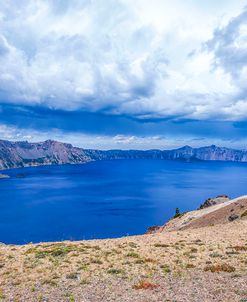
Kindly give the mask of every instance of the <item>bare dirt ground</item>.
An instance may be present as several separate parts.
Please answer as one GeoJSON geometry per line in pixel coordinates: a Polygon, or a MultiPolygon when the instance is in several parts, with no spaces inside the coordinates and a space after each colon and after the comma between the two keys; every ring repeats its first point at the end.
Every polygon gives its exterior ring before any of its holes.
{"type": "MultiPolygon", "coordinates": [[[[75,301],[86,302],[122,301],[145,302],[187,302],[203,302],[220,301],[224,302],[247,301],[247,219],[245,215],[232,222],[226,220],[220,224],[210,224],[206,226],[170,232],[166,231],[142,236],[126,237],[118,239],[32,244],[22,246],[10,245],[0,245],[0,301],[26,302],[31,301],[71,302],[75,301]]],[[[247,204],[247,198],[239,204],[247,204]]],[[[244,213],[243,209],[238,203],[237,207],[244,213]]]]}

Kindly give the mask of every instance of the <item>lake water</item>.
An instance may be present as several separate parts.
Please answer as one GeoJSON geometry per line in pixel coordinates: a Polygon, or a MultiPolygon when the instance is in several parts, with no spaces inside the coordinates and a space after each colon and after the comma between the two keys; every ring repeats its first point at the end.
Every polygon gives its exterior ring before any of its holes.
{"type": "Polygon", "coordinates": [[[29,242],[52,241],[71,239],[75,240],[82,239],[121,237],[126,235],[143,234],[149,226],[162,224],[174,214],[176,206],[182,211],[196,209],[205,199],[221,194],[227,194],[234,198],[247,193],[247,164],[243,163],[215,162],[196,162],[190,163],[160,160],[116,160],[114,161],[101,161],[80,165],[68,165],[15,169],[7,171],[11,178],[0,180],[0,242],[21,244],[29,242]],[[25,178],[19,178],[15,176],[20,173],[25,173],[25,178]]]}

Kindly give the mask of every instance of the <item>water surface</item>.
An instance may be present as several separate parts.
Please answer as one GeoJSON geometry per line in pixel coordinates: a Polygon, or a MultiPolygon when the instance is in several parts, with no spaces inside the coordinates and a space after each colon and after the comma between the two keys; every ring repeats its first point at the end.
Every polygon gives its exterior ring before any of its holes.
{"type": "Polygon", "coordinates": [[[143,234],[149,226],[162,224],[174,214],[176,206],[185,211],[197,208],[206,198],[220,194],[227,194],[234,198],[247,193],[247,164],[243,163],[215,162],[198,162],[190,163],[160,160],[116,160],[114,161],[101,161],[80,165],[68,165],[15,169],[7,171],[11,178],[0,180],[0,242],[21,244],[29,242],[52,241],[71,239],[75,240],[83,239],[119,237],[126,235],[143,234]],[[25,173],[25,178],[17,178],[16,174],[25,173]]]}

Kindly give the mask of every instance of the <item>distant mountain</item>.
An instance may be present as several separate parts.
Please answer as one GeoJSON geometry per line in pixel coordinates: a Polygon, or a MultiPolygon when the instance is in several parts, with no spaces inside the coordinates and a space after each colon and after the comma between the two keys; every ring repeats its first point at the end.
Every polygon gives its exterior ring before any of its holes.
{"type": "Polygon", "coordinates": [[[200,148],[193,148],[189,146],[185,146],[181,148],[172,150],[148,150],[144,151],[138,150],[110,150],[106,151],[90,149],[85,149],[74,147],[70,144],[49,140],[38,143],[30,143],[26,141],[14,142],[0,140],[0,169],[42,165],[63,164],[79,164],[97,160],[133,159],[155,159],[178,160],[188,161],[203,160],[235,161],[240,162],[247,162],[247,150],[237,150],[226,148],[218,147],[214,145],[200,148]]]}
{"type": "Polygon", "coordinates": [[[69,144],[48,140],[44,142],[39,143],[19,142],[12,142],[8,141],[0,140],[0,169],[19,167],[29,166],[46,165],[57,164],[74,163],[83,163],[91,160],[80,148],[76,148],[69,144]]]}

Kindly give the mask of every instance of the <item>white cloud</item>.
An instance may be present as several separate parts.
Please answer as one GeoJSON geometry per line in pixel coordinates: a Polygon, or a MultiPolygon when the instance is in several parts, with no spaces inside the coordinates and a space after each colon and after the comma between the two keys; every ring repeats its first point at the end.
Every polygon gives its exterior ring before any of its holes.
{"type": "Polygon", "coordinates": [[[127,114],[141,118],[152,117],[180,117],[202,119],[243,119],[247,117],[245,106],[247,93],[245,89],[246,77],[246,21],[241,14],[245,0],[226,0],[208,4],[192,0],[187,1],[177,0],[172,1],[156,0],[130,0],[82,1],[32,0],[16,1],[16,5],[7,1],[0,0],[0,102],[5,102],[34,105],[39,104],[50,107],[71,110],[105,111],[114,114],[127,114]],[[235,63],[240,70],[236,79],[235,63]],[[230,36],[233,25],[236,30],[234,36],[230,36]],[[207,48],[200,47],[208,41],[207,48]]]}
{"type": "Polygon", "coordinates": [[[178,148],[185,145],[189,145],[193,147],[200,147],[214,144],[219,146],[240,149],[246,148],[247,143],[247,139],[238,137],[236,139],[228,138],[208,138],[192,135],[166,135],[168,136],[160,135],[147,135],[143,136],[139,135],[124,135],[120,134],[112,136],[113,135],[96,135],[84,134],[76,132],[64,132],[58,129],[51,129],[48,131],[40,131],[32,129],[13,127],[15,126],[10,126],[0,123],[0,138],[4,140],[38,142],[44,141],[50,139],[62,142],[68,142],[77,147],[89,149],[99,149],[103,150],[116,149],[128,150],[133,149],[139,150],[158,149],[171,149],[178,148]]]}

